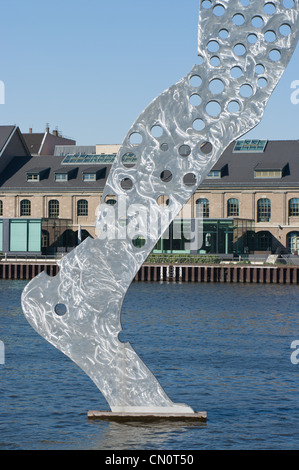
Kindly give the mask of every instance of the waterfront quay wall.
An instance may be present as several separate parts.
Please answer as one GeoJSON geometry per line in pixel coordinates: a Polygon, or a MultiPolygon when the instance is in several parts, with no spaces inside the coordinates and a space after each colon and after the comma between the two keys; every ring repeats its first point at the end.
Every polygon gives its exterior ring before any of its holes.
{"type": "MultiPolygon", "coordinates": [[[[136,275],[134,281],[137,282],[159,282],[163,281],[174,282],[215,283],[236,283],[283,284],[299,284],[299,266],[273,265],[235,265],[231,264],[201,265],[170,265],[144,264],[136,275]]],[[[50,276],[58,275],[59,267],[56,262],[18,262],[0,262],[0,279],[30,280],[43,271],[44,271],[50,276]]]]}

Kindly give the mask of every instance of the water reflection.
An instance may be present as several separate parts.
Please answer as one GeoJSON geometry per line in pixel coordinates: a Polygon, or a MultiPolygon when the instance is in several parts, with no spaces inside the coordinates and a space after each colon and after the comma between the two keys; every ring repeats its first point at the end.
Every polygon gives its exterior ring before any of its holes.
{"type": "MultiPolygon", "coordinates": [[[[125,450],[129,449],[133,450],[148,449],[165,449],[172,442],[176,442],[179,437],[184,442],[185,438],[193,427],[199,429],[207,427],[206,423],[188,423],[184,422],[168,423],[167,422],[136,424],[131,423],[123,424],[111,422],[107,423],[103,432],[104,424],[94,420],[92,424],[99,432],[100,436],[97,442],[94,441],[90,450],[125,450]]],[[[93,435],[95,430],[93,428],[93,435]]]]}

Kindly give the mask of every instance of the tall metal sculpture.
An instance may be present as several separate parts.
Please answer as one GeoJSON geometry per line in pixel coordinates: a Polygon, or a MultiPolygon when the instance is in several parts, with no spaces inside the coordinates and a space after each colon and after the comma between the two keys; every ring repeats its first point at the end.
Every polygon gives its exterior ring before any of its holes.
{"type": "Polygon", "coordinates": [[[129,344],[120,341],[122,304],[127,291],[136,274],[161,236],[210,171],[228,145],[260,122],[267,102],[290,60],[298,40],[298,0],[205,0],[200,2],[198,49],[199,61],[186,76],[155,99],[142,113],[130,129],[122,144],[107,180],[97,218],[98,238],[86,240],[61,260],[59,274],[53,279],[42,272],[25,287],[22,297],[22,307],[27,320],[39,334],[78,364],[93,381],[103,394],[113,413],[195,413],[188,405],[173,403],[154,376],[129,344]],[[132,165],[127,164],[127,156],[133,154],[136,158],[132,165]],[[159,204],[162,196],[167,200],[167,204],[159,204]],[[112,197],[115,203],[113,207],[108,202],[112,197]],[[120,211],[126,205],[125,212],[120,211]]]}

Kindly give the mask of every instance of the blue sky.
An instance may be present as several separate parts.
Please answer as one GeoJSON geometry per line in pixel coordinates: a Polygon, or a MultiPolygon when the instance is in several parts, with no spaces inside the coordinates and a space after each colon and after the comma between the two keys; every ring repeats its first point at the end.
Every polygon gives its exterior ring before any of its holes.
{"type": "MultiPolygon", "coordinates": [[[[121,143],[131,125],[147,105],[159,94],[188,73],[197,60],[197,31],[199,0],[50,0],[0,0],[1,12],[0,47],[0,78],[5,84],[5,104],[0,106],[0,125],[17,124],[24,133],[31,127],[36,132],[43,132],[48,122],[51,129],[57,128],[65,135],[76,139],[78,145],[112,144],[121,143]]],[[[299,105],[291,104],[291,83],[299,78],[299,46],[297,48],[291,62],[268,104],[262,123],[248,134],[247,138],[299,139],[299,105]]]]}

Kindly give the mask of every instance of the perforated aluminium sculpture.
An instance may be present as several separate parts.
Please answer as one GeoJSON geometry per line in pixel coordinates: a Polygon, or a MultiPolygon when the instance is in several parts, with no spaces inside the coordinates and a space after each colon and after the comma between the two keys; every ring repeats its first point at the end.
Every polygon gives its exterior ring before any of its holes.
{"type": "Polygon", "coordinates": [[[199,61],[188,75],[159,96],[145,109],[130,129],[121,146],[108,178],[97,217],[98,238],[86,240],[61,260],[59,274],[53,279],[42,272],[25,287],[22,297],[22,305],[25,316],[36,331],[80,366],[102,392],[113,412],[135,413],[195,413],[188,405],[173,403],[154,376],[129,344],[120,341],[122,304],[127,291],[136,274],[161,236],[210,171],[227,146],[259,123],[269,98],[289,62],[298,40],[298,0],[225,0],[213,1],[205,0],[200,2],[198,49],[199,61]],[[137,157],[134,165],[128,165],[123,157],[129,154],[137,157]],[[127,208],[125,217],[121,217],[120,204],[127,208]],[[168,200],[166,205],[160,204],[161,196],[168,200]],[[137,234],[144,244],[135,242],[137,234]],[[109,199],[115,202],[114,206],[109,205],[109,199]],[[64,311],[58,312],[62,304],[64,311]],[[139,144],[134,139],[137,135],[139,144]]]}

